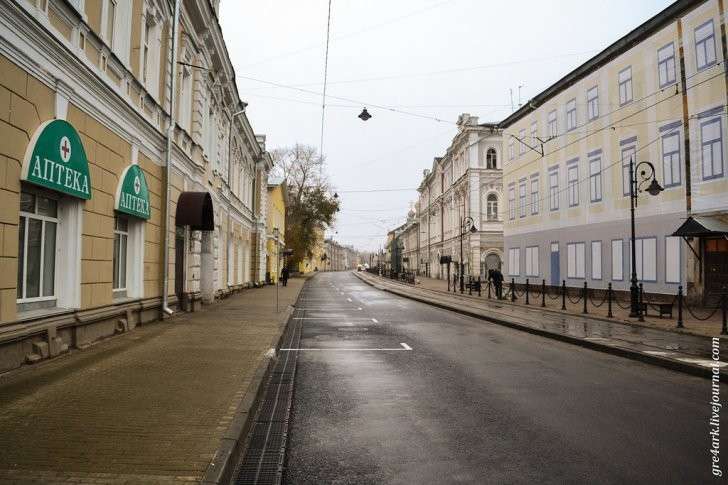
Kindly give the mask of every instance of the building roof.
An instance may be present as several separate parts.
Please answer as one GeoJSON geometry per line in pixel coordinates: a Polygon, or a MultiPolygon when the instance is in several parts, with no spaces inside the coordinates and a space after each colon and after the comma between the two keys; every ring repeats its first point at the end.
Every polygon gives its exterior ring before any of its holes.
{"type": "Polygon", "coordinates": [[[569,73],[542,92],[537,95],[508,117],[499,123],[499,128],[506,128],[537,109],[558,94],[605,65],[658,31],[677,18],[704,2],[706,0],[678,0],[648,20],[625,35],[596,55],[569,73]]]}

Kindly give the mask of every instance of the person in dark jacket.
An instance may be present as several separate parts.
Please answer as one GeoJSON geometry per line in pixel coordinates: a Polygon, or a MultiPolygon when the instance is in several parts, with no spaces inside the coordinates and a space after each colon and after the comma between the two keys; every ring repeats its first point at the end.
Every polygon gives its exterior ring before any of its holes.
{"type": "Polygon", "coordinates": [[[495,288],[496,298],[498,299],[502,299],[502,293],[504,276],[498,268],[492,270],[492,273],[490,274],[490,278],[492,281],[495,288]]]}
{"type": "Polygon", "coordinates": [[[280,277],[282,285],[283,286],[287,286],[287,282],[289,277],[289,271],[287,267],[284,267],[281,272],[281,277],[280,277]]]}

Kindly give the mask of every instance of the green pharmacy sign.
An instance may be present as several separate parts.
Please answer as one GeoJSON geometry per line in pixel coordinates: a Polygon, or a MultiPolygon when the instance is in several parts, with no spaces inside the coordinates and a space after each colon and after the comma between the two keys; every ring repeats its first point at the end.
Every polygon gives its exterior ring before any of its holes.
{"type": "Polygon", "coordinates": [[[120,180],[116,193],[116,202],[115,209],[120,212],[140,218],[145,219],[150,219],[150,212],[149,193],[147,183],[142,169],[137,164],[132,164],[126,168],[120,180]]]}
{"type": "Polygon", "coordinates": [[[71,124],[64,120],[57,119],[44,122],[36,131],[30,141],[26,150],[21,176],[22,180],[56,191],[86,200],[91,199],[89,168],[84,148],[77,132],[71,124]]]}

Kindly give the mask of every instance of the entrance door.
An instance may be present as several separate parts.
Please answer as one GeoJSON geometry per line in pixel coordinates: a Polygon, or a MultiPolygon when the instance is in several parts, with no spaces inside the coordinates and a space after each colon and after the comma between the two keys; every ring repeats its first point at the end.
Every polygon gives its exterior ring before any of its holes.
{"type": "Polygon", "coordinates": [[[560,266],[559,247],[558,243],[551,243],[550,269],[550,273],[551,277],[550,284],[553,286],[558,286],[560,283],[560,266]]]}
{"type": "Polygon", "coordinates": [[[182,295],[184,292],[184,263],[185,241],[185,228],[177,225],[175,235],[175,293],[180,301],[182,301],[182,295]]]}
{"type": "Polygon", "coordinates": [[[706,239],[704,256],[705,264],[705,292],[704,299],[706,305],[713,306],[719,304],[721,292],[728,291],[728,240],[724,239],[706,239]]]}

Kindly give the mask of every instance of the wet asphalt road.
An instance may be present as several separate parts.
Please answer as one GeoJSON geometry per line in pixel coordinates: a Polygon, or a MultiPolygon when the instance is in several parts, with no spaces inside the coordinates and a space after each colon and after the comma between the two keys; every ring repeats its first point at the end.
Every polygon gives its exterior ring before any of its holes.
{"type": "MultiPolygon", "coordinates": [[[[441,484],[450,483],[540,483],[670,483],[691,484],[719,482],[711,476],[708,432],[710,381],[513,330],[388,294],[363,283],[350,273],[323,273],[307,283],[294,315],[303,332],[300,350],[284,479],[289,484],[357,483],[441,484]]],[[[724,475],[728,475],[728,444],[725,454],[724,475]]],[[[721,386],[721,402],[728,394],[728,386],[721,386]]],[[[721,419],[723,426],[728,441],[727,420],[721,419]]]]}

